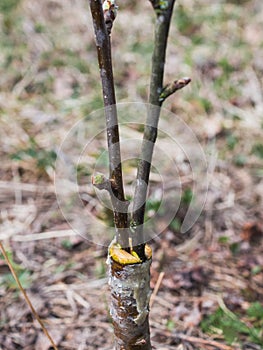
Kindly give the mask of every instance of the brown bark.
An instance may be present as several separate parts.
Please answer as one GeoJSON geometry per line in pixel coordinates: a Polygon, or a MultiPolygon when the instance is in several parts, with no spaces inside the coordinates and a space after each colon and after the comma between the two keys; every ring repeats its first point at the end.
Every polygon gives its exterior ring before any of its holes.
{"type": "MultiPolygon", "coordinates": [[[[114,186],[111,186],[111,191],[110,191],[114,217],[114,222],[116,229],[116,235],[118,243],[123,247],[127,248],[129,246],[128,241],[128,218],[126,209],[127,205],[125,198],[123,184],[120,146],[119,139],[119,131],[116,102],[111,53],[111,45],[109,32],[110,32],[109,28],[105,22],[105,16],[109,19],[107,16],[108,11],[111,15],[111,9],[103,12],[101,0],[89,0],[92,17],[97,49],[98,60],[102,85],[102,89],[105,109],[105,113],[107,132],[107,137],[109,157],[109,179],[114,186]]],[[[114,18],[111,18],[111,27],[113,22],[114,18]]]]}
{"type": "Polygon", "coordinates": [[[154,49],[152,57],[152,66],[150,87],[149,104],[146,121],[144,129],[144,134],[140,160],[138,164],[137,179],[134,198],[134,208],[132,215],[132,220],[135,227],[134,234],[132,238],[134,249],[141,259],[146,258],[143,256],[144,250],[144,246],[143,227],[148,185],[154,146],[157,136],[159,120],[162,102],[160,99],[160,95],[163,89],[164,68],[165,66],[166,50],[170,26],[175,0],[168,0],[162,6],[160,1],[150,0],[156,13],[155,30],[154,49]]]}

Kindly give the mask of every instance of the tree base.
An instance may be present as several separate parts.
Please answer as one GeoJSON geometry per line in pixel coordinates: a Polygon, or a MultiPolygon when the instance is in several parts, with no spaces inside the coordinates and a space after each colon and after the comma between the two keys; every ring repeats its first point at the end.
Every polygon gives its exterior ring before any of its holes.
{"type": "Polygon", "coordinates": [[[111,293],[111,303],[110,312],[112,317],[115,336],[115,350],[151,350],[149,323],[149,302],[151,293],[150,286],[150,274],[151,258],[150,258],[144,262],[133,264],[121,264],[118,262],[109,254],[108,258],[109,270],[109,282],[111,293]]]}

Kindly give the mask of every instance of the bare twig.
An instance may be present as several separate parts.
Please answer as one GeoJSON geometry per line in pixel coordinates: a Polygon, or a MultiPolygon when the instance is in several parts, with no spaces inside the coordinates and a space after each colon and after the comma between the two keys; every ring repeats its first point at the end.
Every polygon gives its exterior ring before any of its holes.
{"type": "Polygon", "coordinates": [[[153,305],[155,299],[159,290],[161,284],[164,276],[164,272],[161,272],[159,275],[158,279],[154,288],[153,292],[151,296],[150,303],[149,302],[150,310],[153,305]]]}
{"type": "Polygon", "coordinates": [[[93,21],[97,50],[103,94],[106,121],[109,158],[109,179],[115,184],[112,186],[111,199],[113,208],[116,231],[116,237],[117,241],[122,247],[127,248],[129,245],[127,232],[128,220],[128,216],[126,210],[126,203],[124,193],[122,175],[121,156],[119,142],[119,133],[114,83],[112,67],[111,50],[110,35],[109,35],[114,18],[116,9],[116,6],[113,1],[104,2],[104,12],[100,1],[96,0],[89,0],[93,21]],[[123,209],[120,207],[123,202],[123,209]],[[105,6],[108,4],[108,8],[105,6]]]}
{"type": "Polygon", "coordinates": [[[132,222],[135,228],[133,238],[133,243],[134,249],[141,259],[145,259],[144,252],[144,248],[143,225],[144,221],[145,205],[153,152],[154,146],[157,136],[158,125],[160,114],[160,108],[163,101],[160,100],[160,95],[163,90],[163,82],[166,51],[169,31],[175,0],[163,1],[163,2],[151,0],[153,6],[156,14],[155,31],[154,49],[152,57],[152,67],[150,89],[149,104],[144,132],[143,142],[140,159],[138,164],[137,179],[134,198],[134,203],[132,217],[132,222]]]}
{"type": "Polygon", "coordinates": [[[58,350],[51,336],[45,326],[43,322],[40,318],[28,297],[26,292],[22,286],[16,273],[12,265],[4,248],[1,242],[0,243],[0,248],[4,257],[5,260],[19,288],[23,295],[25,300],[39,324],[47,338],[48,338],[51,344],[55,350],[58,350]]]}
{"type": "Polygon", "coordinates": [[[54,187],[55,186],[46,184],[45,186],[43,185],[33,184],[29,183],[25,183],[13,181],[0,181],[0,189],[11,191],[18,191],[37,192],[47,192],[54,193],[54,187]]]}
{"type": "MultiPolygon", "coordinates": [[[[67,230],[51,231],[31,234],[25,235],[14,235],[12,238],[13,241],[22,242],[29,242],[33,241],[49,239],[66,237],[75,236],[78,234],[73,230],[71,229],[67,230]]],[[[1,239],[1,235],[0,237],[1,239]]]]}
{"type": "Polygon", "coordinates": [[[189,343],[193,343],[203,345],[212,346],[219,349],[226,350],[233,350],[233,348],[224,344],[217,342],[218,341],[208,340],[204,339],[186,335],[184,334],[176,334],[176,338],[178,338],[182,340],[188,341],[189,343]]]}

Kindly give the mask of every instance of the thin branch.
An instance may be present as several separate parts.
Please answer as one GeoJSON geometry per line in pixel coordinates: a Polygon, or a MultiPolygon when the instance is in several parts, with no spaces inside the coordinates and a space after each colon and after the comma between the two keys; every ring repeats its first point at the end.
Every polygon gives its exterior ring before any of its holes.
{"type": "MultiPolygon", "coordinates": [[[[105,190],[109,193],[111,198],[114,198],[115,196],[113,192],[117,190],[117,187],[115,182],[113,179],[109,179],[104,176],[104,174],[102,174],[98,173],[98,174],[92,176],[92,185],[96,188],[100,190],[105,190]]],[[[115,205],[115,209],[117,212],[124,213],[128,213],[128,207],[130,202],[127,200],[123,200],[125,201],[116,201],[115,205]]],[[[121,245],[122,248],[128,248],[128,246],[125,246],[121,245]]],[[[128,234],[128,232],[124,233],[126,232],[123,230],[122,234],[128,234]]],[[[117,243],[121,244],[118,242],[117,242],[117,243]]]]}
{"type": "Polygon", "coordinates": [[[104,2],[104,12],[100,0],[89,0],[93,21],[97,50],[100,73],[102,85],[107,132],[107,137],[109,157],[109,178],[115,185],[112,189],[111,201],[112,203],[114,215],[114,221],[116,229],[116,238],[118,243],[123,247],[129,247],[127,234],[128,218],[126,208],[122,176],[121,156],[120,152],[118,123],[115,92],[112,65],[110,35],[109,35],[116,13],[116,9],[114,1],[106,1],[110,7],[106,9],[106,5],[104,2]],[[121,203],[123,203],[123,209],[120,211],[121,203]]]}
{"type": "Polygon", "coordinates": [[[58,350],[57,346],[56,346],[54,341],[46,328],[43,322],[40,318],[28,297],[26,292],[22,286],[16,273],[10,261],[2,243],[0,241],[0,248],[1,250],[5,260],[12,274],[12,275],[16,282],[19,288],[23,295],[26,302],[31,310],[32,313],[35,317],[41,328],[55,350],[58,350]]]}
{"type": "Polygon", "coordinates": [[[233,350],[233,348],[224,344],[220,343],[216,341],[203,339],[183,334],[176,334],[176,338],[189,342],[189,343],[198,344],[205,346],[212,346],[219,349],[224,350],[233,350]]]}
{"type": "Polygon", "coordinates": [[[155,286],[152,294],[150,300],[149,305],[150,309],[152,308],[153,304],[158,292],[160,287],[165,274],[164,272],[161,272],[159,275],[158,279],[155,286]]]}
{"type": "MultiPolygon", "coordinates": [[[[56,238],[67,237],[75,236],[77,235],[75,231],[71,229],[67,230],[51,231],[42,232],[25,235],[15,235],[11,238],[13,241],[20,242],[30,242],[39,240],[43,240],[56,238]]],[[[0,237],[0,239],[3,239],[1,236],[0,237]]]]}
{"type": "Polygon", "coordinates": [[[160,95],[163,90],[163,82],[167,43],[171,19],[175,0],[165,1],[150,0],[153,5],[156,15],[155,30],[154,49],[152,57],[152,67],[150,89],[149,104],[144,132],[141,154],[138,166],[136,187],[135,190],[132,220],[135,230],[133,237],[133,243],[134,249],[141,259],[145,260],[144,251],[144,247],[143,226],[148,184],[154,146],[157,136],[158,125],[160,114],[160,108],[163,101],[160,101],[160,95]]]}

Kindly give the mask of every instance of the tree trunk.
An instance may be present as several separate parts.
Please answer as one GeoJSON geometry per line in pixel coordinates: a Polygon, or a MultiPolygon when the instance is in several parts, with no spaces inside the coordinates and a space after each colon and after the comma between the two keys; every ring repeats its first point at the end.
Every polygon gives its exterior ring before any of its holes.
{"type": "Polygon", "coordinates": [[[149,302],[151,293],[150,286],[150,268],[152,259],[150,257],[144,262],[133,264],[122,264],[118,261],[117,261],[109,254],[108,258],[109,270],[109,281],[111,296],[111,302],[110,311],[113,322],[115,337],[115,350],[151,350],[149,323],[149,302]]]}

